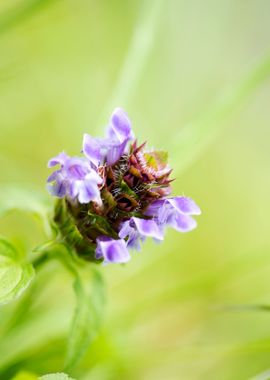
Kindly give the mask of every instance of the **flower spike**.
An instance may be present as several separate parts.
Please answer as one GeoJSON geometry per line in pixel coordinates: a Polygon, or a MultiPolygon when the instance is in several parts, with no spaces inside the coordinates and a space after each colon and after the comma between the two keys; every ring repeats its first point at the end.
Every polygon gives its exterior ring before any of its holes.
{"type": "Polygon", "coordinates": [[[83,157],[70,157],[63,152],[50,160],[47,166],[51,167],[60,166],[48,177],[48,189],[51,194],[59,198],[55,220],[66,241],[73,245],[78,254],[91,261],[101,261],[105,264],[112,263],[125,263],[130,260],[129,248],[139,250],[143,241],[148,237],[152,237],[156,241],[162,241],[164,237],[165,227],[170,226],[181,232],[189,232],[198,225],[193,216],[201,213],[200,209],[192,199],[187,197],[169,197],[171,190],[171,182],[170,175],[172,171],[167,162],[167,152],[151,150],[147,151],[145,143],[138,145],[131,128],[131,123],[126,113],[121,108],[117,108],[113,111],[107,130],[105,138],[96,138],[84,133],[83,142],[83,157]]]}

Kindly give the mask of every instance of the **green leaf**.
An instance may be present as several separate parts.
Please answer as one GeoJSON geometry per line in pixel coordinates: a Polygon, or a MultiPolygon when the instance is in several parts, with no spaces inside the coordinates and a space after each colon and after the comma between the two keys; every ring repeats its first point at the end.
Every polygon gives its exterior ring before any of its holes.
{"type": "Polygon", "coordinates": [[[74,288],[77,301],[77,306],[75,310],[69,337],[68,344],[68,348],[66,360],[66,370],[69,370],[74,367],[84,354],[97,335],[101,327],[102,317],[104,313],[105,295],[103,280],[99,272],[95,271],[93,273],[92,285],[90,289],[89,288],[90,282],[88,277],[83,281],[81,276],[78,275],[74,283],[74,288]]]}
{"type": "Polygon", "coordinates": [[[23,291],[27,288],[31,281],[34,275],[34,270],[31,264],[20,262],[21,258],[18,252],[14,246],[6,240],[0,237],[0,305],[5,304],[14,300],[20,296],[23,291]]]}
{"type": "Polygon", "coordinates": [[[49,217],[50,205],[47,201],[41,194],[29,189],[20,188],[16,188],[11,186],[1,186],[0,193],[0,217],[1,217],[10,212],[16,210],[23,211],[29,213],[40,221],[43,225],[45,233],[49,236],[51,236],[51,227],[49,221],[49,217]]]}
{"type": "Polygon", "coordinates": [[[53,374],[49,374],[42,376],[37,379],[41,380],[75,380],[75,379],[68,376],[67,374],[63,373],[57,373],[53,374]]]}

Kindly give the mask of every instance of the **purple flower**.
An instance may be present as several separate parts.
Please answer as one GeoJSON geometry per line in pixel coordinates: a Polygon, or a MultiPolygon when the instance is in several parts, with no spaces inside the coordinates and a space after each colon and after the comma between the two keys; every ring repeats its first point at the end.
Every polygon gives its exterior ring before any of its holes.
{"type": "Polygon", "coordinates": [[[189,215],[197,215],[201,214],[201,210],[197,205],[191,198],[183,197],[174,197],[172,198],[162,199],[154,202],[147,208],[146,215],[151,216],[155,219],[158,225],[162,226],[169,225],[181,232],[187,232],[193,230],[197,226],[197,222],[189,215]]]}
{"type": "Polygon", "coordinates": [[[170,176],[172,170],[168,164],[168,153],[161,150],[147,150],[146,142],[140,145],[134,137],[131,127],[131,123],[126,113],[120,108],[116,108],[113,112],[104,138],[96,138],[84,133],[83,140],[83,157],[70,157],[63,152],[50,160],[47,166],[51,167],[60,166],[48,178],[48,189],[52,195],[64,199],[58,201],[55,213],[54,221],[59,225],[59,230],[67,242],[70,240],[72,245],[79,255],[91,261],[103,260],[104,263],[125,263],[130,259],[129,248],[139,250],[143,241],[149,236],[158,242],[162,241],[166,227],[170,226],[181,232],[187,232],[192,230],[198,225],[192,216],[201,214],[200,209],[191,198],[183,197],[169,197],[171,190],[171,181],[170,176]],[[72,230],[75,236],[69,236],[72,230]]]}
{"type": "Polygon", "coordinates": [[[163,240],[163,234],[161,229],[157,223],[153,220],[149,219],[145,219],[134,217],[124,222],[121,227],[119,233],[119,237],[123,239],[124,238],[128,237],[127,246],[139,250],[140,248],[140,242],[144,241],[146,237],[151,237],[158,241],[163,240]]]}
{"type": "Polygon", "coordinates": [[[114,164],[124,154],[128,141],[134,138],[134,136],[131,130],[131,124],[125,112],[120,108],[116,108],[112,114],[110,124],[107,131],[107,137],[103,139],[98,138],[94,138],[88,134],[84,134],[83,143],[83,152],[85,155],[96,168],[101,164],[106,163],[110,165],[114,164]]]}
{"type": "Polygon", "coordinates": [[[131,129],[131,123],[126,113],[120,108],[116,108],[113,112],[111,117],[111,121],[107,131],[107,137],[112,140],[121,144],[125,141],[129,140],[134,139],[134,135],[131,129]]]}
{"type": "Polygon", "coordinates": [[[60,169],[57,170],[50,175],[47,181],[48,183],[48,189],[51,194],[59,198],[62,198],[66,196],[73,200],[77,198],[80,203],[88,203],[91,201],[101,204],[102,203],[98,186],[102,183],[102,180],[95,170],[91,166],[89,162],[85,158],[73,157],[69,157],[63,152],[49,161],[48,166],[53,167],[60,164],[60,169]]]}
{"type": "Polygon", "coordinates": [[[104,264],[113,263],[125,263],[129,261],[130,259],[130,255],[126,245],[126,242],[122,239],[118,239],[116,240],[106,236],[99,236],[101,237],[97,238],[96,257],[99,260],[103,258],[104,262],[104,264]]]}

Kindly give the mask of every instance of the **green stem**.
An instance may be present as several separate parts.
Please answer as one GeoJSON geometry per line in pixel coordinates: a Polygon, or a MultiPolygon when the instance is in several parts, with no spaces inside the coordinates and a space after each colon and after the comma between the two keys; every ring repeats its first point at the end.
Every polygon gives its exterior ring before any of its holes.
{"type": "Polygon", "coordinates": [[[50,260],[50,255],[48,251],[46,250],[42,252],[41,253],[41,254],[33,259],[32,264],[34,268],[36,271],[40,270],[43,265],[50,260]]]}

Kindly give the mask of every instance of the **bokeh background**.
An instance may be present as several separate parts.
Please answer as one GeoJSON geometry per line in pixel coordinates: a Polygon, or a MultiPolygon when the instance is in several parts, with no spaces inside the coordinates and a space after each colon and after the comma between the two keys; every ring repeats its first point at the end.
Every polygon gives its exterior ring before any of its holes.
{"type": "MultiPolygon", "coordinates": [[[[190,0],[107,1],[80,0],[1,0],[0,5],[0,184],[2,191],[7,185],[16,188],[28,188],[46,198],[45,182],[48,175],[47,160],[64,149],[72,155],[80,152],[83,132],[101,136],[114,107],[121,106],[127,111],[133,123],[134,131],[140,141],[148,140],[149,146],[168,150],[175,177],[174,193],[192,196],[202,208],[197,230],[185,235],[169,230],[163,244],[146,243],[141,253],[135,253],[129,265],[101,267],[107,286],[107,303],[102,330],[82,360],[70,374],[78,380],[112,380],[116,379],[145,380],[219,380],[270,379],[270,284],[270,234],[269,230],[270,158],[269,108],[270,104],[270,45],[269,0],[190,0]]],[[[72,279],[59,263],[52,262],[41,270],[32,289],[28,311],[17,316],[12,305],[0,309],[0,378],[6,380],[23,369],[38,374],[62,371],[68,332],[75,300],[72,290],[72,279]]],[[[12,239],[28,252],[44,240],[42,228],[29,216],[19,212],[10,214],[0,220],[0,233],[12,239]]]]}

